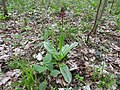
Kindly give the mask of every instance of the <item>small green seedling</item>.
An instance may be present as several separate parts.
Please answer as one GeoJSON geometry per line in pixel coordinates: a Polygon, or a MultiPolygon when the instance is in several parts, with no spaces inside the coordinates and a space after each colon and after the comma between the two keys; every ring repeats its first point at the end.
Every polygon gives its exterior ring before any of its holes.
{"type": "Polygon", "coordinates": [[[84,77],[82,77],[78,74],[76,74],[75,77],[75,79],[79,81],[80,82],[84,82],[84,77]]]}

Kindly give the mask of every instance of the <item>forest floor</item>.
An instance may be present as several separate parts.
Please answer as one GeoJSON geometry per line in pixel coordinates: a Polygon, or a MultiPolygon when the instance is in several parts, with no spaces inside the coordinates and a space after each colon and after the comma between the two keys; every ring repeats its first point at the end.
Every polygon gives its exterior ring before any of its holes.
{"type": "MultiPolygon", "coordinates": [[[[111,81],[107,81],[101,80],[97,77],[99,77],[102,68],[103,68],[102,73],[104,73],[108,75],[108,76],[102,78],[106,78],[109,77],[110,79],[109,75],[115,75],[120,76],[120,32],[116,31],[116,28],[115,21],[113,21],[109,18],[104,18],[98,28],[97,34],[93,37],[90,37],[90,41],[88,45],[85,42],[87,35],[88,31],[83,33],[80,31],[81,25],[81,21],[82,17],[79,15],[74,16],[72,12],[66,12],[68,11],[65,12],[66,16],[64,18],[64,27],[65,25],[64,32],[65,32],[67,37],[66,36],[65,43],[69,44],[73,42],[78,42],[78,46],[73,49],[68,55],[67,61],[64,62],[69,66],[73,77],[72,81],[69,86],[72,90],[100,90],[101,87],[104,90],[110,90],[109,85],[111,86],[112,90],[120,90],[120,78],[118,78],[118,83],[116,79],[112,79],[111,81]],[[80,82],[76,77],[75,79],[76,75],[81,75],[79,76],[84,77],[84,82],[81,80],[80,82]],[[97,79],[94,80],[90,78],[94,75],[97,79]],[[69,33],[69,29],[73,29],[73,33],[69,33]],[[70,27],[68,26],[68,22],[72,26],[70,27]],[[100,85],[100,81],[103,81],[102,85],[100,85]],[[108,83],[112,81],[112,85],[108,83]],[[107,86],[108,84],[108,89],[106,88],[107,86]]],[[[10,63],[15,57],[25,58],[25,60],[30,60],[30,63],[38,63],[42,62],[38,60],[33,56],[41,52],[43,57],[46,52],[43,47],[41,47],[40,43],[46,40],[51,40],[52,42],[56,42],[57,35],[58,37],[59,35],[59,30],[61,19],[59,19],[58,14],[48,13],[39,13],[39,11],[35,11],[34,13],[20,14],[21,15],[14,14],[14,16],[12,16],[10,20],[0,22],[1,26],[2,25],[6,27],[0,29],[0,83],[0,90],[14,90],[10,83],[18,81],[21,77],[21,70],[18,69],[20,68],[11,69],[10,67],[10,63]],[[29,21],[25,20],[26,17],[31,19],[31,21],[29,21]]],[[[59,77],[52,77],[47,86],[46,90],[50,90],[50,87],[55,83],[55,87],[57,87],[56,89],[60,90],[64,90],[63,88],[67,86],[67,84],[63,79],[61,75],[57,76],[59,77]]]]}

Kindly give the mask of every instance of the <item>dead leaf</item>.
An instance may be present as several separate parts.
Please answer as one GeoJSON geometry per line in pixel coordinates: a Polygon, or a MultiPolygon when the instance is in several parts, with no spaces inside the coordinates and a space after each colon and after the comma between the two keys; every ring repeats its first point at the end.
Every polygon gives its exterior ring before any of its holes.
{"type": "Polygon", "coordinates": [[[41,53],[39,53],[34,57],[38,58],[36,59],[40,61],[42,60],[42,57],[41,53]]]}
{"type": "Polygon", "coordinates": [[[12,78],[8,77],[6,77],[2,79],[0,83],[2,82],[2,85],[4,85],[12,78]]]}

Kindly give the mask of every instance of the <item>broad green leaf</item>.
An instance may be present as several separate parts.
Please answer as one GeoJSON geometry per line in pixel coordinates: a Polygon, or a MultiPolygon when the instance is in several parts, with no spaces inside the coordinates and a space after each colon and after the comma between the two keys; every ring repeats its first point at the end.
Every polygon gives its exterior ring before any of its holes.
{"type": "Polygon", "coordinates": [[[44,42],[44,46],[46,50],[52,54],[58,54],[57,50],[54,48],[52,44],[48,42],[44,42]]]}
{"type": "Polygon", "coordinates": [[[70,49],[71,49],[77,46],[78,44],[79,43],[75,42],[70,45],[70,49]]]}
{"type": "Polygon", "coordinates": [[[56,49],[52,46],[52,44],[48,42],[44,42],[44,46],[47,51],[52,54],[55,59],[58,60],[59,58],[59,54],[56,49]]]}
{"type": "Polygon", "coordinates": [[[57,60],[59,60],[59,54],[53,54],[53,57],[57,60]]]}
{"type": "Polygon", "coordinates": [[[34,69],[40,73],[41,73],[47,70],[47,67],[44,67],[36,64],[34,67],[34,69]]]}
{"type": "Polygon", "coordinates": [[[57,77],[58,74],[60,74],[60,71],[56,70],[51,70],[51,71],[50,75],[56,77],[57,77]]]}
{"type": "Polygon", "coordinates": [[[66,45],[62,47],[62,52],[60,54],[63,59],[64,57],[65,56],[67,51],[69,47],[69,45],[67,43],[66,45]]]}
{"type": "Polygon", "coordinates": [[[69,46],[68,44],[64,46],[63,45],[62,52],[64,58],[70,51],[72,49],[78,45],[78,44],[79,43],[75,42],[73,43],[69,46]]]}
{"type": "Polygon", "coordinates": [[[50,63],[52,59],[52,58],[51,54],[46,54],[46,55],[43,59],[43,64],[50,63]]]}
{"type": "Polygon", "coordinates": [[[21,88],[16,88],[18,89],[14,89],[17,90],[25,90],[21,88]]]}
{"type": "Polygon", "coordinates": [[[51,62],[47,64],[48,70],[53,70],[53,64],[55,63],[51,62]]]}
{"type": "Polygon", "coordinates": [[[62,51],[62,47],[64,43],[64,37],[65,39],[64,34],[63,32],[60,36],[60,37],[59,41],[60,39],[59,44],[59,50],[62,51]]]}
{"type": "Polygon", "coordinates": [[[68,49],[66,48],[69,48],[69,45],[67,44],[62,47],[62,52],[66,52],[64,51],[68,49]]]}
{"type": "Polygon", "coordinates": [[[62,74],[64,78],[67,83],[70,83],[72,79],[72,75],[67,65],[63,63],[62,63],[60,64],[59,65],[60,71],[62,74]]]}
{"type": "Polygon", "coordinates": [[[46,86],[47,86],[47,82],[45,81],[43,81],[39,86],[39,90],[45,90],[46,86]]]}

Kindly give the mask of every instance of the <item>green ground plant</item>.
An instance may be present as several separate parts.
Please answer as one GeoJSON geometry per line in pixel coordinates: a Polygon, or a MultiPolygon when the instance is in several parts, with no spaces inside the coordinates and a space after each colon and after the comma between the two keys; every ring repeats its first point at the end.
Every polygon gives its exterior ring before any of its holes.
{"type": "Polygon", "coordinates": [[[35,82],[33,74],[34,68],[31,66],[27,67],[27,66],[20,65],[20,67],[22,71],[22,76],[21,74],[22,80],[20,83],[20,85],[26,86],[27,90],[34,90],[35,89],[34,84],[34,80],[35,82]]]}
{"type": "Polygon", "coordinates": [[[0,13],[0,20],[7,20],[11,18],[8,16],[4,16],[4,15],[0,13]]]}
{"type": "Polygon", "coordinates": [[[19,64],[19,59],[21,58],[17,57],[13,57],[15,58],[13,59],[9,62],[8,63],[8,67],[12,69],[16,69],[20,67],[19,64]]]}
{"type": "Polygon", "coordinates": [[[98,87],[102,89],[105,88],[112,88],[112,86],[116,81],[115,80],[115,76],[112,74],[104,73],[104,69],[105,65],[104,67],[104,61],[102,65],[102,66],[98,68],[95,68],[95,70],[92,77],[93,81],[96,81],[94,82],[98,81],[99,82],[98,87]]]}
{"type": "Polygon", "coordinates": [[[76,74],[75,77],[76,80],[80,82],[84,83],[84,77],[83,77],[78,74],[76,74]]]}
{"type": "Polygon", "coordinates": [[[50,42],[45,42],[43,43],[45,48],[46,49],[48,53],[46,55],[43,59],[43,62],[41,66],[39,65],[35,65],[35,70],[39,72],[40,73],[48,71],[46,70],[50,71],[50,75],[56,77],[57,77],[57,75],[61,73],[63,75],[64,79],[67,83],[70,83],[72,79],[72,74],[71,74],[69,69],[67,65],[65,64],[63,60],[71,50],[72,49],[76,46],[77,46],[78,43],[77,42],[73,43],[70,45],[67,44],[63,46],[64,42],[64,34],[61,34],[60,38],[60,42],[57,49],[55,48],[54,47],[50,42]]]}
{"type": "Polygon", "coordinates": [[[35,86],[35,82],[34,73],[33,75],[34,69],[32,65],[30,65],[30,63],[26,60],[19,58],[21,57],[18,57],[14,58],[14,60],[9,62],[8,64],[9,68],[14,69],[20,69],[21,73],[22,72],[20,76],[21,76],[21,81],[14,82],[12,83],[12,87],[16,89],[14,90],[25,90],[23,89],[32,90],[37,90],[38,86],[35,86]]]}

